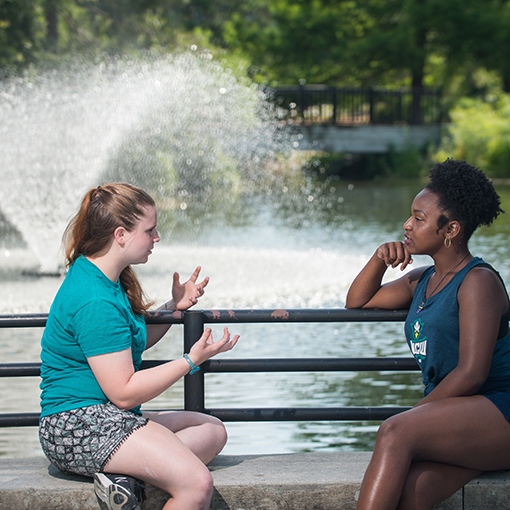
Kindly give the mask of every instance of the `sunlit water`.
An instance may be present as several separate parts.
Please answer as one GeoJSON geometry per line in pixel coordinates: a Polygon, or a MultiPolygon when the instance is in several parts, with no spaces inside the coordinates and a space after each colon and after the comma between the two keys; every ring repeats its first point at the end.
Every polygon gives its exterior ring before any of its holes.
{"type": "MultiPolygon", "coordinates": [[[[187,277],[198,264],[211,279],[206,295],[201,299],[200,308],[343,308],[349,284],[378,245],[387,240],[402,239],[402,223],[406,219],[413,196],[421,187],[420,183],[382,185],[333,182],[311,198],[308,192],[288,205],[280,197],[277,201],[262,200],[248,219],[239,224],[227,221],[208,224],[204,221],[197,230],[163,231],[161,241],[146,265],[138,267],[138,273],[148,294],[160,303],[168,299],[173,270],[187,277]]],[[[206,376],[206,407],[236,407],[413,405],[422,395],[419,373],[325,373],[244,374],[210,374],[206,376]]],[[[242,334],[235,351],[224,355],[239,358],[264,357],[335,357],[408,356],[401,323],[365,324],[274,324],[230,325],[231,332],[242,334]]],[[[312,422],[265,422],[261,423],[227,423],[230,438],[224,453],[276,453],[325,450],[366,450],[372,448],[378,423],[312,422]]],[[[0,253],[2,285],[0,313],[46,312],[61,282],[60,278],[33,278],[22,276],[21,270],[34,264],[34,255],[29,249],[4,247],[0,253]]],[[[471,242],[471,250],[497,267],[506,281],[510,281],[510,263],[507,256],[510,222],[503,216],[492,228],[477,232],[471,242]]],[[[0,381],[0,397],[3,412],[32,412],[38,410],[38,380],[18,378],[0,381]]],[[[0,354],[3,361],[38,361],[41,330],[0,330],[0,354]]],[[[42,456],[35,428],[0,429],[0,455],[11,457],[42,456]]],[[[148,359],[176,357],[182,355],[182,328],[175,325],[161,343],[146,355],[148,359]]],[[[180,408],[183,404],[183,391],[181,382],[145,406],[149,408],[180,408]]],[[[510,188],[499,187],[505,209],[510,210],[510,188]]],[[[418,258],[414,266],[429,263],[426,258],[418,258]]],[[[386,277],[393,278],[401,273],[395,269],[386,277]]],[[[219,336],[222,327],[216,325],[214,332],[219,336]]]]}

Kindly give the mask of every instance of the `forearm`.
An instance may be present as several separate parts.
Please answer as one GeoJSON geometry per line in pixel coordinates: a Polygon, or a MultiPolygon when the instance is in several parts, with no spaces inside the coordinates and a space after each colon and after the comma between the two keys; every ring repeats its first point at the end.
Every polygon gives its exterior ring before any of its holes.
{"type": "MultiPolygon", "coordinates": [[[[167,333],[171,326],[171,324],[151,324],[146,326],[147,332],[147,344],[146,349],[148,349],[155,345],[163,336],[167,333]]],[[[157,311],[175,311],[175,305],[173,299],[163,304],[157,308],[157,311]]]]}
{"type": "Polygon", "coordinates": [[[482,386],[485,379],[481,374],[478,376],[474,374],[466,372],[461,368],[457,367],[448,374],[430,393],[416,404],[414,407],[442,399],[474,395],[482,386]]]}
{"type": "Polygon", "coordinates": [[[382,280],[387,268],[386,264],[375,254],[374,254],[352,283],[348,291],[346,299],[346,308],[361,308],[368,303],[381,287],[382,280]]]}
{"type": "Polygon", "coordinates": [[[108,399],[119,408],[130,409],[150,400],[162,393],[180,379],[189,373],[193,366],[198,367],[205,361],[222,352],[228,351],[234,347],[239,339],[239,335],[235,335],[231,340],[228,328],[224,328],[224,334],[220,341],[214,343],[211,329],[207,327],[201,337],[193,344],[188,355],[189,359],[181,358],[161,364],[153,368],[135,371],[132,358],[132,352],[130,348],[110,353],[93,356],[86,359],[99,385],[108,399]]]}
{"type": "Polygon", "coordinates": [[[152,368],[136,371],[128,378],[124,382],[120,381],[113,394],[109,395],[110,400],[118,407],[124,409],[130,409],[149,401],[159,395],[178,381],[190,372],[190,366],[184,357],[174,360],[152,368]]]}

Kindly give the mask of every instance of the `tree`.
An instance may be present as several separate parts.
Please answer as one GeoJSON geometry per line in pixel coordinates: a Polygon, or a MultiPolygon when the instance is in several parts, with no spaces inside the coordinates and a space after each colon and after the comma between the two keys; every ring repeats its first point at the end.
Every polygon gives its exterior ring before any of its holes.
{"type": "Polygon", "coordinates": [[[362,10],[353,1],[313,0],[290,1],[286,0],[259,0],[249,4],[250,9],[239,9],[225,25],[224,38],[228,48],[245,52],[249,55],[256,73],[259,66],[270,81],[286,82],[296,82],[302,79],[312,83],[345,82],[354,81],[351,79],[353,68],[349,69],[350,41],[354,40],[367,21],[362,10]]]}
{"type": "Polygon", "coordinates": [[[193,34],[184,40],[198,39],[226,49],[231,54],[239,54],[251,61],[250,74],[257,80],[271,85],[300,82],[360,86],[379,84],[420,87],[446,83],[455,75],[462,74],[468,84],[471,69],[486,68],[500,75],[504,90],[510,91],[510,0],[308,0],[138,0],[0,0],[0,65],[23,65],[39,56],[39,50],[51,54],[98,51],[135,52],[141,49],[154,48],[168,51],[178,45],[184,34],[193,34]]]}
{"type": "Polygon", "coordinates": [[[38,2],[29,0],[0,0],[0,66],[11,66],[22,65],[28,61],[36,48],[38,47],[41,29],[40,20],[40,6],[38,2]]]}
{"type": "Polygon", "coordinates": [[[275,82],[296,82],[301,78],[317,83],[368,85],[375,83],[392,83],[396,86],[405,85],[420,88],[427,84],[427,79],[439,62],[442,67],[440,75],[443,81],[471,66],[487,67],[499,72],[506,87],[510,85],[510,61],[508,54],[510,47],[510,2],[506,0],[384,0],[333,1],[325,0],[256,0],[246,4],[240,4],[239,9],[225,25],[224,38],[228,47],[247,53],[255,69],[263,69],[260,78],[275,82]]]}
{"type": "Polygon", "coordinates": [[[501,79],[502,88],[504,92],[510,93],[510,4],[508,0],[488,0],[483,3],[483,8],[478,14],[476,22],[474,25],[476,39],[470,35],[469,39],[470,49],[470,53],[478,64],[497,72],[501,79]]]}

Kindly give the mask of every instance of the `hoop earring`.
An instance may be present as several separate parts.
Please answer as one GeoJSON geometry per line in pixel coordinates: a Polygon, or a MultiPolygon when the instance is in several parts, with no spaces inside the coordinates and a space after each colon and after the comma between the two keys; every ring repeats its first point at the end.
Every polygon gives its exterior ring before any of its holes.
{"type": "Polygon", "coordinates": [[[445,237],[444,241],[444,245],[447,249],[448,248],[450,247],[452,243],[451,238],[445,237]]]}

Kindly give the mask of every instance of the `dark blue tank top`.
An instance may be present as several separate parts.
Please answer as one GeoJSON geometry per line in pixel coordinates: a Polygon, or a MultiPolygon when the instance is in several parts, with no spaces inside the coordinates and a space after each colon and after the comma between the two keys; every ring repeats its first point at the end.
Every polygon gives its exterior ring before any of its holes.
{"type": "MultiPolygon", "coordinates": [[[[475,257],[451,279],[446,286],[437,293],[425,301],[425,295],[428,281],[434,270],[433,266],[426,269],[416,286],[413,298],[405,324],[405,333],[407,341],[412,353],[421,369],[425,396],[452,370],[457,366],[459,357],[459,307],[457,299],[457,292],[467,273],[474,267],[480,265],[494,269],[478,257],[475,257]],[[419,307],[424,302],[423,308],[419,307]]],[[[495,379],[510,378],[510,335],[508,328],[509,310],[502,318],[498,338],[493,355],[490,371],[486,384],[495,379]]]]}

